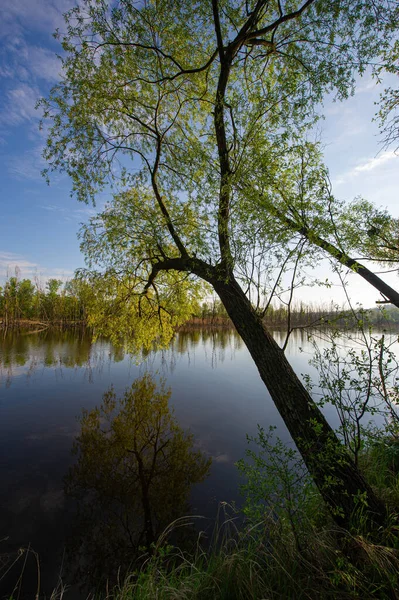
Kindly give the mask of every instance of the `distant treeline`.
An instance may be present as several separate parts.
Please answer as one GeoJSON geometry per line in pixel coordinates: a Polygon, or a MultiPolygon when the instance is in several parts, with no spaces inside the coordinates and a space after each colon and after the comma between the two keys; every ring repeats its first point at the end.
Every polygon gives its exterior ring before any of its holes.
{"type": "Polygon", "coordinates": [[[15,276],[7,279],[3,287],[0,287],[0,320],[3,327],[13,327],[19,325],[25,321],[65,324],[85,324],[87,317],[87,306],[89,297],[92,292],[88,284],[77,279],[73,279],[65,283],[57,279],[50,279],[43,285],[37,281],[33,282],[29,279],[20,279],[15,276]]]}
{"type": "MultiPolygon", "coordinates": [[[[94,292],[92,287],[82,279],[74,278],[65,283],[57,279],[49,279],[45,284],[25,278],[21,280],[18,276],[8,277],[0,292],[0,324],[3,328],[16,327],[37,323],[60,326],[86,326],[89,309],[94,292]]],[[[270,328],[289,328],[326,325],[347,326],[356,319],[351,311],[344,311],[332,305],[328,309],[325,305],[317,306],[301,302],[293,306],[283,305],[276,306],[271,304],[265,309],[259,311],[260,316],[270,328]]],[[[228,327],[233,326],[221,301],[215,298],[213,300],[200,303],[193,309],[192,316],[185,327],[228,327]]],[[[364,315],[370,323],[378,325],[389,323],[399,323],[399,309],[389,306],[382,309],[378,308],[366,311],[364,315]]],[[[359,312],[356,318],[362,318],[363,313],[359,312]]]]}
{"type": "MultiPolygon", "coordinates": [[[[336,307],[316,306],[300,303],[291,307],[282,304],[277,307],[271,304],[266,309],[260,309],[259,314],[267,326],[274,328],[286,327],[291,328],[305,326],[315,326],[329,322],[335,321],[343,315],[342,311],[336,307]]],[[[200,308],[190,321],[190,325],[199,326],[204,324],[217,326],[229,324],[230,320],[222,303],[215,298],[212,302],[204,302],[200,308]]]]}
{"type": "MultiPolygon", "coordinates": [[[[345,310],[332,304],[328,307],[324,305],[307,304],[301,301],[293,306],[282,304],[278,306],[271,304],[265,309],[260,309],[259,313],[265,324],[272,328],[291,328],[325,326],[348,327],[355,326],[359,320],[363,320],[372,325],[399,324],[399,309],[390,305],[364,310],[360,310],[355,313],[351,310],[345,310]]],[[[223,305],[219,300],[215,299],[211,302],[205,302],[191,320],[190,325],[199,326],[206,324],[218,326],[231,322],[223,305]]]]}

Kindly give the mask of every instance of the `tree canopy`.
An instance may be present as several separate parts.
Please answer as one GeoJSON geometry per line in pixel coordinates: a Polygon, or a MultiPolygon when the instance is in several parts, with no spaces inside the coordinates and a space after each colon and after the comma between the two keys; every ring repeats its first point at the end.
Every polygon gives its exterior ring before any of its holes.
{"type": "Polygon", "coordinates": [[[313,243],[352,269],[358,269],[342,247],[332,244],[339,206],[325,189],[326,171],[316,147],[306,141],[318,119],[320,103],[328,91],[340,100],[353,93],[356,77],[380,56],[390,52],[398,23],[399,7],[395,1],[265,0],[200,0],[196,2],[161,0],[121,0],[114,5],[102,0],[85,0],[66,14],[66,33],[59,33],[64,50],[63,77],[43,102],[44,116],[51,121],[45,154],[50,170],[64,171],[72,178],[73,192],[80,201],[92,201],[109,183],[115,187],[114,199],[83,231],[82,246],[91,268],[101,270],[94,278],[102,293],[99,309],[92,317],[105,332],[136,332],[140,341],[172,334],[174,322],[184,318],[191,300],[197,295],[191,283],[200,280],[213,287],[247,346],[314,479],[337,520],[345,525],[355,509],[359,491],[367,496],[370,510],[381,517],[385,512],[348,457],[343,455],[338,440],[249,302],[251,288],[260,282],[271,292],[270,265],[291,263],[295,274],[303,261],[317,261],[318,252],[304,252],[304,245],[313,243]],[[288,227],[293,216],[296,225],[288,227]]]}
{"type": "MultiPolygon", "coordinates": [[[[254,263],[248,264],[249,257],[256,254],[258,270],[265,271],[274,258],[281,261],[294,234],[277,215],[295,219],[316,232],[330,233],[331,194],[326,193],[326,171],[316,144],[304,144],[303,137],[318,118],[319,105],[325,93],[331,91],[341,100],[354,90],[355,78],[378,56],[389,53],[398,9],[394,1],[329,2],[317,0],[283,2],[260,0],[256,2],[135,2],[123,0],[116,5],[88,0],[66,14],[67,33],[58,33],[64,47],[64,77],[44,103],[44,116],[52,121],[45,154],[51,168],[67,172],[73,179],[73,191],[80,200],[91,201],[109,182],[118,189],[112,204],[85,229],[82,246],[92,266],[99,266],[138,289],[149,281],[160,305],[165,300],[161,292],[174,286],[177,278],[162,274],[176,258],[196,259],[196,265],[173,264],[180,270],[193,273],[215,264],[234,271],[248,281],[254,263]],[[154,291],[156,278],[160,288],[154,291]]],[[[136,301],[134,313],[143,310],[143,304],[136,301]]],[[[181,296],[175,307],[185,304],[181,296]]]]}

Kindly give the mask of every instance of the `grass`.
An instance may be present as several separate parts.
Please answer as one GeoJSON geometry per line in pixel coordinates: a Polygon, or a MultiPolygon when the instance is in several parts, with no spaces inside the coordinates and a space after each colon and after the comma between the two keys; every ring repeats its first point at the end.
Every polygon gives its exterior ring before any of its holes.
{"type": "MultiPolygon", "coordinates": [[[[276,519],[277,507],[266,504],[262,518],[255,521],[249,517],[243,525],[241,516],[233,508],[224,503],[211,540],[207,540],[205,534],[200,534],[191,551],[184,551],[169,543],[177,529],[183,530],[193,525],[193,518],[187,517],[176,520],[164,532],[139,564],[110,589],[87,596],[92,600],[278,600],[362,599],[399,600],[399,531],[397,514],[399,506],[399,461],[396,452],[397,439],[384,437],[368,448],[361,458],[361,466],[366,477],[384,498],[389,506],[391,516],[385,528],[378,531],[378,544],[375,535],[367,535],[358,519],[350,532],[336,527],[321,502],[313,497],[303,510],[296,510],[295,524],[281,511],[276,519]]],[[[74,600],[61,581],[49,600],[74,600]]],[[[8,600],[16,600],[22,573],[14,594],[8,600]]],[[[42,599],[38,589],[33,591],[32,598],[42,599]]],[[[18,560],[26,562],[26,556],[22,552],[18,560]]]]}
{"type": "Polygon", "coordinates": [[[205,551],[198,547],[194,554],[186,555],[174,549],[165,554],[157,552],[139,571],[131,575],[106,598],[118,600],[252,600],[273,599],[369,598],[394,599],[399,598],[398,587],[399,559],[395,551],[390,548],[373,544],[363,537],[355,536],[333,528],[320,530],[309,527],[299,548],[293,535],[281,536],[280,525],[271,519],[240,532],[225,531],[222,538],[211,550],[205,551]]]}
{"type": "Polygon", "coordinates": [[[391,509],[395,510],[399,508],[399,437],[396,433],[378,436],[374,443],[370,445],[367,451],[361,454],[360,459],[360,466],[368,481],[379,493],[382,498],[391,509]]]}
{"type": "MultiPolygon", "coordinates": [[[[234,518],[225,517],[222,526],[217,528],[207,550],[200,544],[189,554],[167,545],[170,529],[183,523],[177,522],[160,538],[152,555],[139,570],[133,572],[111,592],[101,597],[116,600],[272,600],[282,599],[312,600],[329,599],[368,599],[399,600],[399,464],[398,441],[394,436],[380,438],[364,452],[361,458],[361,467],[367,479],[387,503],[390,515],[385,528],[368,535],[358,514],[350,532],[336,527],[319,499],[313,497],[296,511],[294,525],[291,516],[266,503],[262,519],[255,523],[251,518],[240,528],[236,527],[234,518]]],[[[288,462],[284,460],[287,451],[281,450],[285,472],[281,474],[287,480],[288,462]]],[[[262,450],[269,449],[268,443],[264,442],[262,450]]],[[[266,477],[272,476],[269,468],[266,477]]],[[[270,490],[275,485],[268,483],[270,490]]]]}

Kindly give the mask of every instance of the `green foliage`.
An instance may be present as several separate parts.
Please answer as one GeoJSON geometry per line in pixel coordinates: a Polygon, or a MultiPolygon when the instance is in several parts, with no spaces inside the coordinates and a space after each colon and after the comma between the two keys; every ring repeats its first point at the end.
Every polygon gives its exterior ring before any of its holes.
{"type": "Polygon", "coordinates": [[[195,316],[201,317],[203,320],[210,321],[214,321],[218,319],[228,319],[228,315],[226,310],[224,306],[221,301],[214,297],[211,302],[203,302],[201,306],[198,306],[195,316]]]}
{"type": "Polygon", "coordinates": [[[237,464],[239,471],[246,477],[246,482],[241,487],[241,491],[245,498],[244,513],[251,523],[255,524],[267,519],[275,519],[281,527],[282,536],[287,526],[296,536],[296,528],[303,518],[310,518],[312,509],[315,505],[314,497],[320,505],[320,499],[303,461],[297,450],[283,443],[280,438],[272,439],[276,427],[270,427],[268,433],[258,425],[258,435],[254,437],[247,437],[248,443],[256,445],[257,450],[251,449],[246,450],[246,460],[241,459],[237,464]]]}
{"type": "Polygon", "coordinates": [[[331,331],[324,331],[322,335],[323,343],[311,336],[314,349],[313,358],[308,362],[317,369],[317,383],[312,383],[310,376],[305,376],[305,381],[315,397],[319,396],[318,404],[322,407],[326,405],[333,406],[336,410],[340,424],[339,431],[346,446],[353,455],[356,462],[362,450],[378,432],[377,428],[371,424],[371,420],[390,420],[397,425],[399,417],[397,411],[399,393],[398,386],[399,365],[394,351],[397,340],[397,334],[375,335],[372,322],[367,311],[347,313],[349,328],[345,327],[331,331]]]}
{"type": "MultiPolygon", "coordinates": [[[[391,86],[384,89],[380,96],[379,108],[375,120],[379,123],[384,145],[387,147],[393,146],[396,151],[398,147],[399,129],[399,118],[398,114],[399,100],[399,94],[398,89],[391,86]]],[[[391,45],[384,49],[381,61],[374,74],[377,81],[381,80],[385,71],[396,76],[398,72],[399,42],[396,38],[391,45]]]]}
{"type": "Polygon", "coordinates": [[[87,307],[87,319],[96,336],[105,335],[116,345],[123,345],[131,352],[137,355],[152,349],[155,344],[157,348],[167,348],[178,326],[184,324],[192,315],[198,304],[198,298],[202,297],[203,284],[194,282],[174,271],[161,273],[156,283],[143,294],[143,281],[133,275],[122,278],[112,271],[101,274],[87,274],[86,284],[90,286],[92,292],[87,307]]]}
{"type": "MultiPolygon", "coordinates": [[[[180,177],[187,175],[186,167],[190,164],[191,185],[206,184],[205,192],[214,178],[206,167],[211,144],[201,136],[212,131],[211,113],[217,85],[218,62],[214,54],[216,43],[211,4],[199,1],[195,6],[182,2],[164,2],[142,6],[125,1],[112,8],[106,3],[87,0],[66,14],[67,32],[59,37],[66,55],[63,60],[65,77],[52,91],[49,100],[43,103],[46,117],[51,117],[53,124],[45,153],[52,167],[66,170],[73,178],[75,191],[81,199],[88,199],[111,177],[119,176],[129,181],[130,172],[117,173],[111,169],[110,159],[116,150],[129,157],[141,153],[143,163],[157,143],[156,129],[171,142],[166,156],[169,163],[181,167],[176,173],[170,172],[168,179],[174,181],[177,189],[180,177]]],[[[263,34],[265,46],[245,42],[234,60],[230,86],[226,100],[234,113],[236,133],[241,131],[242,138],[232,152],[237,165],[240,157],[249,160],[254,148],[268,150],[264,137],[267,122],[269,138],[283,127],[288,131],[292,123],[313,121],[313,108],[326,90],[335,89],[339,97],[346,97],[353,89],[354,69],[363,71],[370,59],[389,47],[393,17],[390,2],[380,2],[377,11],[374,2],[331,3],[324,0],[318,0],[294,20],[281,23],[272,45],[263,34]],[[252,57],[250,68],[243,59],[252,57]]],[[[250,7],[239,1],[225,2],[220,16],[222,32],[226,42],[247,22],[250,7]]],[[[262,3],[253,31],[261,30],[278,18],[278,3],[262,3]]],[[[287,12],[298,9],[300,2],[289,2],[285,8],[287,12]]],[[[229,140],[234,141],[234,128],[230,122],[228,129],[229,140]]]]}
{"type": "Polygon", "coordinates": [[[42,321],[61,324],[79,322],[83,324],[87,323],[87,311],[90,304],[93,292],[89,284],[77,278],[70,280],[63,285],[62,281],[54,279],[49,279],[43,287],[38,281],[33,282],[28,279],[19,280],[17,272],[16,276],[7,278],[4,288],[0,288],[0,316],[5,327],[17,325],[20,320],[42,321]]]}
{"type": "Polygon", "coordinates": [[[18,287],[17,292],[18,302],[20,313],[24,318],[32,318],[34,311],[34,303],[35,287],[29,279],[23,279],[22,281],[18,282],[17,287],[18,287]]]}
{"type": "MultiPolygon", "coordinates": [[[[360,455],[359,462],[362,469],[373,486],[379,489],[385,501],[392,510],[399,514],[399,446],[398,423],[393,422],[384,430],[375,430],[373,435],[366,440],[365,449],[360,455]]],[[[393,543],[398,547],[397,540],[393,543]]],[[[396,526],[396,534],[399,528],[396,526]]]]}
{"type": "Polygon", "coordinates": [[[397,218],[393,218],[385,209],[375,207],[369,202],[361,198],[357,198],[347,206],[346,210],[341,213],[337,219],[336,226],[340,233],[340,243],[348,252],[354,250],[368,258],[379,261],[384,265],[388,262],[395,264],[399,261],[399,240],[398,233],[399,222],[397,218]]]}
{"type": "MultiPolygon", "coordinates": [[[[305,226],[333,241],[336,236],[332,217],[338,219],[347,209],[332,197],[320,147],[306,139],[306,133],[314,126],[324,93],[332,91],[339,100],[353,92],[356,73],[361,73],[378,56],[389,50],[398,16],[394,5],[388,0],[376,4],[373,0],[332,3],[326,0],[250,3],[234,0],[220,2],[218,21],[226,60],[220,58],[211,2],[161,2],[141,4],[125,0],[112,7],[105,1],[86,0],[66,14],[66,32],[56,34],[63,47],[63,78],[40,104],[50,129],[44,156],[49,164],[47,176],[53,169],[69,173],[76,196],[84,202],[95,200],[97,192],[112,184],[117,191],[112,202],[82,231],[82,246],[91,268],[113,272],[113,277],[145,284],[155,266],[166,265],[167,259],[187,256],[205,261],[210,267],[227,258],[249,293],[255,285],[266,295],[277,291],[271,276],[274,268],[296,253],[299,229],[305,226]],[[280,216],[289,215],[296,225],[291,230],[280,216]]],[[[318,261],[319,253],[302,252],[302,266],[318,261]]],[[[182,262],[176,269],[196,273],[193,267],[182,262]]],[[[150,326],[148,337],[157,333],[150,326]]]]}

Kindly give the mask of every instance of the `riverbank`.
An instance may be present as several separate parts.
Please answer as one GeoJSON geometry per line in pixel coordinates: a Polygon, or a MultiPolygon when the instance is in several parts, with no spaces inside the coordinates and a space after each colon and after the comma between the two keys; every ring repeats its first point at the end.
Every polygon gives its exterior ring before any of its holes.
{"type": "MultiPolygon", "coordinates": [[[[45,329],[75,329],[86,330],[90,329],[85,320],[51,320],[21,319],[9,321],[0,318],[0,330],[20,331],[29,330],[29,331],[36,330],[41,331],[45,329]]],[[[230,319],[222,317],[208,318],[200,318],[194,317],[176,329],[176,331],[186,331],[202,329],[233,329],[234,327],[230,319]]]]}
{"type": "Polygon", "coordinates": [[[36,330],[40,331],[51,328],[58,329],[87,329],[87,323],[83,320],[56,320],[52,321],[29,319],[21,319],[10,321],[6,321],[4,318],[0,320],[0,329],[5,330],[13,330],[17,331],[26,330],[36,330]]]}
{"type": "MultiPolygon", "coordinates": [[[[261,494],[256,495],[255,481],[246,486],[247,500],[244,510],[247,521],[241,529],[235,526],[236,513],[232,507],[223,507],[224,517],[217,526],[209,548],[204,551],[199,543],[190,555],[168,544],[168,531],[159,539],[152,554],[139,571],[127,576],[123,584],[114,591],[115,600],[146,600],[159,599],[200,600],[309,599],[314,600],[338,598],[342,599],[375,598],[386,600],[399,598],[399,482],[398,437],[385,434],[362,453],[360,463],[364,476],[387,504],[389,515],[385,529],[370,531],[367,527],[362,508],[354,518],[349,531],[338,528],[328,514],[316,489],[310,484],[302,497],[297,492],[293,499],[286,485],[292,474],[288,465],[284,466],[284,451],[281,447],[279,481],[274,481],[274,488],[282,493],[278,501],[267,496],[259,503],[261,494]],[[258,506],[249,500],[258,497],[258,506]]],[[[256,483],[264,490],[265,474],[258,470],[256,483]]],[[[184,523],[176,522],[170,527],[181,527],[184,523]]]]}
{"type": "MultiPolygon", "coordinates": [[[[305,318],[301,318],[297,315],[295,315],[289,322],[285,319],[280,320],[276,319],[269,320],[266,316],[263,320],[265,326],[272,330],[286,330],[330,328],[335,329],[350,330],[357,327],[357,322],[353,315],[327,315],[313,320],[305,318]]],[[[9,330],[22,331],[26,330],[63,329],[70,329],[89,330],[90,328],[85,320],[65,320],[67,319],[53,320],[19,319],[10,321],[0,318],[0,330],[9,330]]],[[[176,331],[187,331],[203,329],[234,329],[234,325],[228,317],[220,316],[213,317],[193,317],[180,326],[176,328],[176,331]]],[[[396,331],[399,327],[399,323],[394,319],[387,318],[383,319],[382,317],[377,320],[374,314],[374,319],[369,322],[376,327],[389,327],[396,331]]]]}
{"type": "MultiPolygon", "coordinates": [[[[203,532],[193,541],[191,550],[182,550],[171,543],[175,530],[189,530],[196,517],[186,517],[175,520],[149,549],[142,549],[141,559],[128,574],[118,573],[119,582],[115,586],[107,585],[86,597],[101,600],[249,600],[278,599],[307,600],[375,598],[381,600],[394,600],[399,598],[399,554],[398,521],[399,495],[398,462],[396,456],[397,440],[389,436],[382,439],[361,455],[362,472],[387,503],[390,513],[385,529],[368,531],[360,509],[349,531],[337,528],[326,510],[315,488],[310,485],[305,496],[297,497],[288,504],[283,480],[291,476],[284,466],[280,473],[281,480],[275,485],[283,485],[282,496],[278,499],[264,498],[261,518],[255,511],[255,506],[247,503],[245,511],[246,521],[241,527],[242,515],[232,506],[222,504],[215,528],[209,540],[203,532]]],[[[60,583],[52,596],[53,600],[70,598],[67,588],[60,583]]],[[[259,483],[262,488],[264,474],[259,471],[259,483]]]]}

